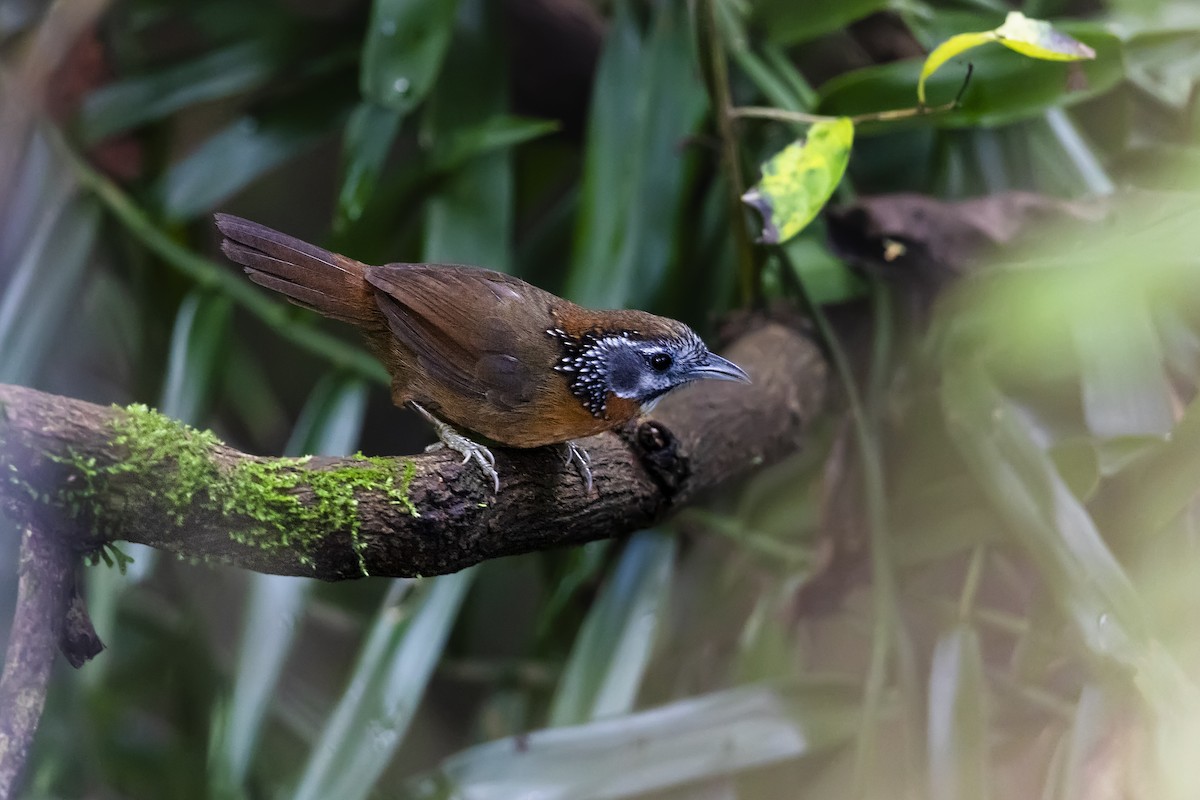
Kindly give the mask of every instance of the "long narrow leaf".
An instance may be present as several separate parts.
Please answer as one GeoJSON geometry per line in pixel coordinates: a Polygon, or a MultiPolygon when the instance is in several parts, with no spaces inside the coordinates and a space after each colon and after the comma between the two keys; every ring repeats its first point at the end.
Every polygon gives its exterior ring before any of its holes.
{"type": "Polygon", "coordinates": [[[929,680],[928,745],[931,800],[985,800],[989,795],[986,696],[979,636],[973,628],[963,625],[943,633],[935,647],[929,680]]]}
{"type": "MultiPolygon", "coordinates": [[[[505,271],[510,270],[514,219],[514,177],[511,150],[498,150],[483,157],[466,160],[445,179],[426,202],[424,260],[432,262],[476,264],[505,271]]],[[[460,0],[454,44],[424,115],[423,139],[437,143],[464,126],[475,126],[506,110],[508,98],[506,58],[496,38],[488,34],[501,22],[496,5],[479,0],[460,0]]]]}
{"type": "Polygon", "coordinates": [[[384,107],[404,115],[423,100],[438,76],[451,36],[458,0],[375,0],[363,49],[360,88],[363,96],[384,107]]]}
{"type": "Polygon", "coordinates": [[[403,117],[402,113],[366,99],[358,105],[349,116],[343,136],[342,153],[342,176],[335,221],[335,229],[342,231],[350,224],[360,219],[375,189],[384,163],[403,117]]]}
{"type": "Polygon", "coordinates": [[[632,538],[622,555],[621,562],[591,609],[573,648],[549,714],[549,724],[554,726],[576,724],[631,711],[647,665],[660,618],[666,608],[675,553],[675,538],[661,531],[644,531],[632,538]]]}
{"type": "Polygon", "coordinates": [[[315,747],[294,796],[295,800],[356,800],[367,796],[403,740],[454,622],[464,596],[476,573],[470,569],[423,582],[414,603],[402,602],[404,584],[399,582],[386,598],[344,694],[315,747]]]}
{"type": "Polygon", "coordinates": [[[159,410],[166,415],[193,425],[202,425],[214,388],[213,377],[224,356],[228,344],[231,301],[224,296],[193,291],[183,301],[177,314],[169,351],[166,376],[160,398],[159,410]]]}
{"type": "Polygon", "coordinates": [[[574,299],[599,307],[646,306],[654,300],[676,251],[678,239],[674,234],[682,208],[685,160],[678,147],[699,123],[706,99],[696,73],[691,31],[679,3],[658,4],[651,33],[643,42],[629,3],[620,3],[598,70],[590,115],[579,224],[566,292],[574,299]]]}
{"type": "Polygon", "coordinates": [[[91,198],[69,200],[60,210],[49,210],[29,239],[28,245],[21,254],[0,302],[0,382],[29,383],[36,377],[43,363],[43,356],[55,340],[54,333],[61,321],[77,301],[80,283],[90,258],[99,220],[99,207],[91,198]]]}
{"type": "Polygon", "coordinates": [[[209,52],[200,57],[166,69],[159,69],[105,86],[87,97],[81,112],[80,124],[84,141],[95,142],[119,132],[169,115],[187,106],[249,90],[263,83],[270,75],[278,60],[269,42],[262,39],[252,39],[209,52]]]}
{"type": "Polygon", "coordinates": [[[1148,647],[1142,608],[1133,586],[1099,533],[1094,523],[1057,472],[1049,456],[1036,445],[1029,422],[998,392],[978,364],[959,363],[946,371],[942,400],[953,438],[971,471],[1018,539],[1046,576],[1060,604],[1072,617],[1078,631],[1095,657],[1136,669],[1148,647]]]}
{"type": "Polygon", "coordinates": [[[453,797],[459,800],[510,800],[515,797],[548,800],[609,800],[658,791],[802,757],[847,741],[854,733],[859,714],[858,693],[842,684],[816,683],[783,690],[760,686],[743,687],[689,699],[625,716],[605,719],[573,727],[553,728],[479,745],[447,759],[435,774],[411,782],[404,796],[423,799],[453,797]]]}
{"type": "MultiPolygon", "coordinates": [[[[240,790],[257,747],[257,741],[313,587],[313,580],[257,574],[252,576],[232,695],[215,736],[211,770],[224,793],[235,796],[240,790]]],[[[361,380],[330,376],[313,389],[285,450],[288,455],[347,455],[356,449],[366,409],[367,387],[361,380]]]]}
{"type": "Polygon", "coordinates": [[[341,115],[322,108],[319,114],[305,108],[286,108],[270,114],[242,117],[213,136],[187,158],[171,167],[158,187],[158,195],[164,215],[173,220],[184,220],[212,209],[265,173],[314,145],[338,123],[341,115]]]}

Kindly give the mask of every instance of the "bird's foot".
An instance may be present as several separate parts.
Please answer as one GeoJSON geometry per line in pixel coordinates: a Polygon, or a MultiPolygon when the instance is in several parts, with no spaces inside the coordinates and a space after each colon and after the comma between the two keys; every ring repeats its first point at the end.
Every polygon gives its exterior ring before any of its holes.
{"type": "Polygon", "coordinates": [[[564,444],[566,449],[565,460],[568,464],[573,464],[585,485],[585,494],[590,494],[593,487],[593,481],[590,456],[585,449],[573,441],[569,441],[564,444]]]}
{"type": "Polygon", "coordinates": [[[410,405],[432,425],[440,441],[426,448],[427,452],[446,448],[463,455],[463,465],[474,460],[485,475],[493,479],[494,491],[499,492],[500,482],[495,465],[495,459],[489,448],[474,441],[457,431],[450,425],[437,418],[417,403],[411,401],[410,405]]]}

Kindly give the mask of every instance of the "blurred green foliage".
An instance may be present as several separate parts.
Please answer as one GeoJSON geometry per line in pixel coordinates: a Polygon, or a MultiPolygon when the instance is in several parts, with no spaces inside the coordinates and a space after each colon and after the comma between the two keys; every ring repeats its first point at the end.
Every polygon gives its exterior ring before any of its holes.
{"type": "MultiPolygon", "coordinates": [[[[88,599],[108,651],[79,673],[56,677],[29,772],[27,797],[334,797],[555,798],[670,797],[1197,798],[1193,764],[1200,717],[1196,488],[1200,485],[1200,284],[1197,121],[1200,15],[1191,0],[1040,0],[1022,5],[1097,51],[1082,65],[1035,63],[997,46],[970,53],[975,73],[956,111],[860,127],[836,203],[902,190],[953,200],[1019,189],[1064,198],[1109,192],[1103,224],[1078,223],[1020,247],[1007,238],[932,301],[906,257],[928,252],[938,227],[885,241],[869,268],[849,269],[820,218],[789,245],[737,256],[736,228],[752,221],[731,195],[712,105],[714,47],[727,56],[733,103],[840,116],[911,107],[924,54],[956,33],[995,29],[1010,6],[993,0],[712,1],[717,37],[696,36],[707,1],[413,0],[0,2],[0,378],[102,402],[145,401],[257,453],[414,452],[430,435],[388,403],[380,370],[350,335],[261,293],[219,257],[209,213],[230,210],[370,261],[448,260],[505,269],[588,305],[648,307],[711,330],[720,313],[744,305],[736,263],[761,270],[764,299],[806,304],[835,366],[843,397],[804,451],[664,529],[582,548],[507,559],[434,580],[320,585],[175,562],[138,549],[130,572],[89,568],[88,599]]],[[[740,119],[732,145],[748,180],[799,132],[788,123],[740,119]]],[[[0,634],[7,628],[16,535],[0,519],[0,634]]],[[[930,103],[952,99],[966,71],[958,59],[929,78],[930,103]]]]}

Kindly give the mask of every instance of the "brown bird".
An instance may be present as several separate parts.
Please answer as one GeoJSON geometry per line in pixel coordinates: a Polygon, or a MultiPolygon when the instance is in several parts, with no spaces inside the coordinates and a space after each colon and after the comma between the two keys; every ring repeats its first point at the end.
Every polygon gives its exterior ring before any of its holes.
{"type": "Polygon", "coordinates": [[[221,248],[254,282],[281,293],[294,303],[361,328],[371,349],[392,375],[392,398],[397,406],[410,405],[432,423],[443,445],[475,461],[500,489],[491,451],[455,430],[452,425],[502,445],[523,449],[562,443],[591,491],[588,454],[573,441],[622,425],[649,408],[668,391],[699,378],[750,382],[746,373],[730,361],[711,353],[695,332],[681,322],[635,310],[591,311],[511,276],[486,269],[456,265],[396,263],[373,267],[241,218],[218,213],[215,223],[225,238],[221,248]]]}

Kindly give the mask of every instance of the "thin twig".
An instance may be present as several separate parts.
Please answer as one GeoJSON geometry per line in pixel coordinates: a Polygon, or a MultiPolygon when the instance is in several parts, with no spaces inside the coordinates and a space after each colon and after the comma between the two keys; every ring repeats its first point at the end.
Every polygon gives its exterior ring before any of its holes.
{"type": "MultiPolygon", "coordinates": [[[[968,64],[967,74],[954,100],[937,106],[920,105],[908,108],[887,110],[854,115],[848,117],[853,124],[858,125],[870,122],[888,122],[950,112],[960,107],[962,98],[973,74],[973,65],[968,64]]],[[[831,122],[843,117],[808,113],[761,106],[743,106],[729,109],[729,114],[734,118],[752,118],[807,125],[823,122],[831,122]]]]}
{"type": "Polygon", "coordinates": [[[50,137],[71,166],[81,185],[94,194],[134,237],[171,267],[194,281],[197,286],[218,291],[252,314],[277,333],[298,346],[325,359],[335,368],[344,368],[354,374],[387,385],[388,377],[381,365],[364,350],[348,344],[293,315],[289,306],[270,298],[238,273],[204,257],[182,245],[163,231],[114,183],[89,165],[63,141],[61,136],[51,129],[50,137]]]}
{"type": "Polygon", "coordinates": [[[722,148],[727,180],[727,194],[743,305],[757,306],[761,298],[761,272],[757,263],[745,219],[745,207],[742,201],[744,182],[734,126],[734,116],[726,55],[717,24],[714,0],[702,0],[700,13],[701,45],[707,52],[709,77],[708,86],[722,148]]]}
{"type": "MultiPolygon", "coordinates": [[[[911,648],[899,617],[898,591],[891,554],[886,489],[877,433],[860,394],[849,358],[820,306],[811,299],[801,281],[799,286],[804,300],[844,390],[862,470],[871,557],[872,589],[872,645],[864,695],[855,761],[855,797],[864,796],[866,789],[863,782],[876,756],[877,723],[882,709],[890,656],[895,649],[898,661],[903,661],[904,651],[911,648]]],[[[776,248],[785,272],[797,274],[784,248],[776,248]]]]}
{"type": "Polygon", "coordinates": [[[18,597],[0,685],[0,800],[15,797],[44,705],[47,688],[70,596],[74,566],[70,553],[59,543],[31,528],[26,528],[22,537],[20,555],[18,597]]]}

